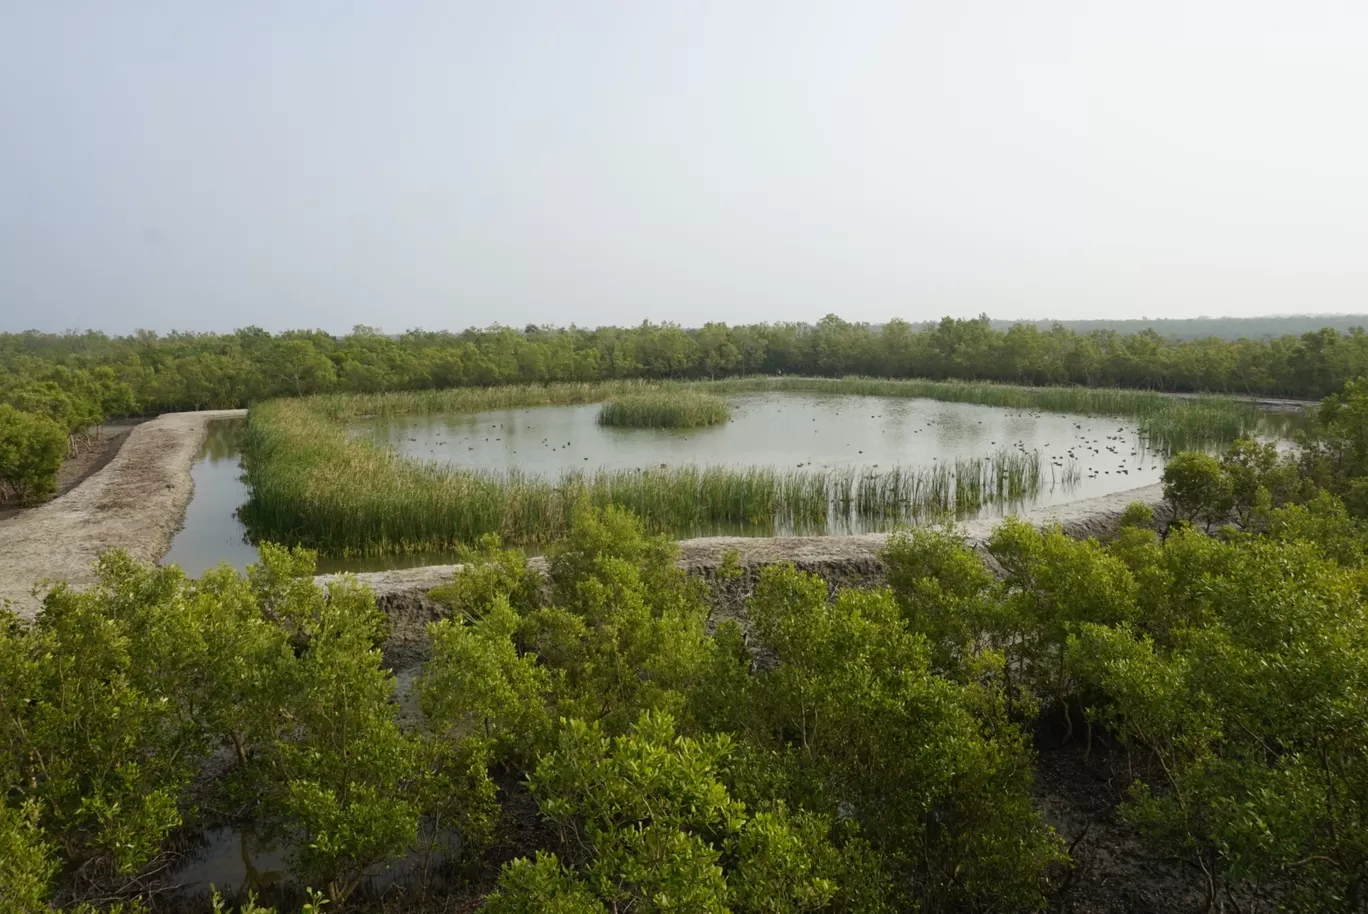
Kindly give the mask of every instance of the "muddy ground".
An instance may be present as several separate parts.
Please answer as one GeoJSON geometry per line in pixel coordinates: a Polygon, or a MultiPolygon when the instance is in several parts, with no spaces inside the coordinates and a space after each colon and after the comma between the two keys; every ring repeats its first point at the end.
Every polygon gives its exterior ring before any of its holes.
{"type": "Polygon", "coordinates": [[[192,492],[190,469],[210,420],[245,417],[244,409],[167,414],[131,428],[103,465],[69,491],[55,499],[0,520],[0,602],[9,601],[21,617],[31,617],[39,608],[46,578],[59,578],[81,588],[94,582],[93,564],[101,551],[120,547],[143,562],[155,562],[163,555],[181,523],[192,492]]]}

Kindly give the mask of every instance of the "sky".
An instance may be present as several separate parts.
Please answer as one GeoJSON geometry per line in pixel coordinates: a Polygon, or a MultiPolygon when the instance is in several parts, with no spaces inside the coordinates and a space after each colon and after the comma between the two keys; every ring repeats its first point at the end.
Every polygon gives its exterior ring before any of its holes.
{"type": "Polygon", "coordinates": [[[196,2],[192,0],[0,0],[0,330],[318,328],[340,333],[361,322],[392,332],[491,325],[813,321],[830,312],[859,321],[976,316],[1065,319],[1368,312],[1368,3],[1280,0],[1018,0],[776,0],[596,0],[196,2]]]}

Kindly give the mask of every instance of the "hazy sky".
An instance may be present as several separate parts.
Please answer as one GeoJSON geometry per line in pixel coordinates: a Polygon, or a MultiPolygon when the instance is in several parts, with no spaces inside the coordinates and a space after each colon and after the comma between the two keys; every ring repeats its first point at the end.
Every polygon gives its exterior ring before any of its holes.
{"type": "Polygon", "coordinates": [[[488,324],[815,320],[829,311],[857,321],[965,316],[1086,318],[1368,311],[1368,2],[1232,0],[987,0],[858,2],[687,0],[433,2],[0,0],[0,329],[312,327],[454,328],[488,324]]]}

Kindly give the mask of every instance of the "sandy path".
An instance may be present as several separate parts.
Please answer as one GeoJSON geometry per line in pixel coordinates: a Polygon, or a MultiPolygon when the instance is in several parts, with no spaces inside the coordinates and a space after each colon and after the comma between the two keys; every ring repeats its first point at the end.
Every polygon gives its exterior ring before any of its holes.
{"type": "Polygon", "coordinates": [[[180,526],[193,489],[190,471],[210,420],[245,417],[246,410],[221,410],[166,414],[133,428],[114,459],[74,489],[49,502],[0,521],[0,602],[9,600],[20,616],[31,617],[41,603],[33,588],[47,577],[63,578],[79,588],[94,582],[93,564],[101,550],[122,548],[141,561],[154,562],[162,556],[180,526]]]}

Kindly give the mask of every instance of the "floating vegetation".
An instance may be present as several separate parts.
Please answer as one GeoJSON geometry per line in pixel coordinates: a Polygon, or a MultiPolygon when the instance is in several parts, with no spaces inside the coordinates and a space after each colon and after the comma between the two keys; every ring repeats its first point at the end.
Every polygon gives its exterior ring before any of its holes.
{"type": "Polygon", "coordinates": [[[602,404],[597,423],[606,426],[641,428],[695,428],[722,424],[728,420],[730,413],[727,402],[723,397],[694,390],[676,392],[655,392],[632,394],[615,397],[602,404]]]}
{"type": "Polygon", "coordinates": [[[1055,486],[1073,486],[1082,475],[1075,461],[1059,467],[1036,452],[1005,448],[988,456],[920,466],[897,466],[884,469],[687,466],[567,472],[551,480],[517,471],[479,471],[403,458],[376,443],[348,438],[343,427],[301,400],[272,401],[253,408],[247,432],[246,463],[253,496],[241,515],[256,536],[300,543],[333,555],[367,555],[446,550],[493,532],[509,543],[547,543],[566,532],[576,503],[625,506],[639,516],[651,532],[695,531],[746,524],[759,532],[787,529],[816,533],[845,529],[860,519],[887,522],[945,519],[972,514],[986,507],[1011,507],[1055,486]]]}

